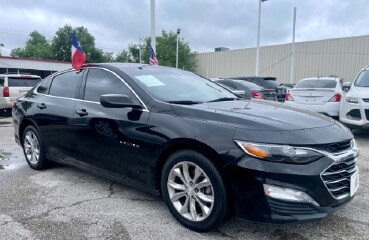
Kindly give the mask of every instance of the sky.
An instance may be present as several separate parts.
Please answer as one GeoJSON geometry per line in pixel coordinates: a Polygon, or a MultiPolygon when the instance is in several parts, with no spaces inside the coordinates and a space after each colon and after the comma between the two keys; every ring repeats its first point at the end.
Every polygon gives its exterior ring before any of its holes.
{"type": "MultiPolygon", "coordinates": [[[[85,26],[95,38],[96,46],[107,52],[117,53],[127,48],[130,43],[138,43],[140,36],[151,36],[150,7],[151,0],[65,0],[61,1],[53,0],[0,0],[0,42],[4,45],[1,49],[3,55],[9,55],[12,49],[19,47],[23,47],[28,38],[30,32],[37,30],[51,40],[58,28],[70,23],[74,27],[85,26]]],[[[156,0],[156,35],[160,35],[162,30],[171,31],[181,28],[181,37],[189,44],[193,51],[200,52],[212,52],[217,47],[227,47],[231,49],[249,48],[256,47],[258,10],[258,0],[156,0]]],[[[290,43],[292,38],[292,29],[293,7],[297,6],[296,37],[296,42],[364,35],[369,34],[369,13],[368,0],[311,0],[307,1],[297,0],[269,0],[262,3],[260,46],[290,43]]]]}

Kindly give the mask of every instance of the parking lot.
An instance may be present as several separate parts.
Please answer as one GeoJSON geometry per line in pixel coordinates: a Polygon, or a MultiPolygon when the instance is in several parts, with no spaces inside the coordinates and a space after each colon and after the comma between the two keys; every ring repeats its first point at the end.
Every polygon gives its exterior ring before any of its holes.
{"type": "Polygon", "coordinates": [[[317,222],[295,225],[274,225],[250,223],[232,219],[216,231],[208,233],[196,233],[181,226],[171,215],[162,199],[109,180],[63,165],[56,165],[46,171],[35,171],[28,167],[21,148],[14,141],[13,129],[10,115],[0,119],[0,239],[369,239],[369,131],[354,131],[360,150],[359,166],[360,170],[360,187],[353,201],[343,209],[336,212],[325,219],[317,222]]]}

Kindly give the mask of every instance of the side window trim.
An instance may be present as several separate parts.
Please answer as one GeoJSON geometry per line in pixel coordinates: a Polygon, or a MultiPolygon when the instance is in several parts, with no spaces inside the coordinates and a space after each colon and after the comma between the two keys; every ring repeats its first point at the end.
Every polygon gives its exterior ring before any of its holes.
{"type": "MultiPolygon", "coordinates": [[[[108,69],[100,67],[89,67],[85,69],[87,70],[92,69],[100,69],[104,71],[108,72],[112,74],[120,80],[122,81],[125,86],[129,89],[131,93],[133,93],[135,97],[139,100],[140,104],[144,107],[145,110],[148,110],[147,106],[146,106],[142,100],[132,88],[128,85],[124,79],[114,72],[108,69]]],[[[80,86],[83,87],[83,91],[82,89],[83,94],[81,95],[83,95],[80,100],[81,101],[91,102],[93,101],[88,101],[83,99],[85,94],[86,83],[87,81],[88,73],[85,72],[84,83],[84,84],[80,86]]],[[[101,104],[99,102],[95,102],[93,103],[97,103],[101,104]]]]}

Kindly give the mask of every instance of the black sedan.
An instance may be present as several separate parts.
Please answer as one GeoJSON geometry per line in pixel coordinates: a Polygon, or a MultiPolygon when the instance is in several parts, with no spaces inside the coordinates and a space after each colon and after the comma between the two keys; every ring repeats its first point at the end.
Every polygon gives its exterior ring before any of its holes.
{"type": "Polygon", "coordinates": [[[284,102],[286,94],[286,88],[282,83],[278,81],[276,77],[262,77],[259,76],[255,77],[232,77],[232,79],[235,79],[253,83],[266,89],[274,90],[276,92],[277,96],[277,100],[281,102],[284,102]]]}
{"type": "Polygon", "coordinates": [[[72,165],[155,194],[161,194],[173,216],[183,225],[196,231],[207,231],[215,229],[234,213],[244,220],[283,223],[320,219],[348,203],[353,197],[358,187],[357,148],[351,132],[337,122],[322,115],[286,107],[276,102],[255,100],[240,100],[230,92],[216,84],[193,73],[171,68],[138,64],[86,64],[81,71],[67,70],[50,76],[16,102],[12,110],[16,141],[23,147],[26,160],[31,168],[38,170],[46,168],[51,160],[72,165]]]}
{"type": "Polygon", "coordinates": [[[276,92],[274,89],[266,89],[257,85],[253,83],[241,80],[229,79],[223,79],[221,80],[216,80],[215,82],[219,84],[225,85],[233,90],[240,90],[245,92],[245,96],[244,97],[260,99],[275,101],[277,101],[277,97],[276,92]]]}

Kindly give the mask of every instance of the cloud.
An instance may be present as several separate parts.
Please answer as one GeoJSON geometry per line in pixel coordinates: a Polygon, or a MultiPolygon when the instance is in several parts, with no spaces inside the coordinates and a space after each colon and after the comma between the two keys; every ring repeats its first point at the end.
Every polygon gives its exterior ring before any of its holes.
{"type": "MultiPolygon", "coordinates": [[[[127,47],[131,43],[138,42],[139,36],[150,36],[150,0],[135,0],[117,1],[97,0],[93,1],[81,0],[77,3],[71,0],[56,1],[44,0],[32,1],[10,0],[3,0],[0,9],[1,22],[0,29],[0,41],[6,46],[2,49],[9,53],[14,48],[23,46],[31,31],[36,30],[42,33],[49,39],[53,37],[58,28],[70,23],[73,27],[85,26],[96,39],[96,45],[103,50],[116,53],[127,47]]],[[[162,30],[171,30],[182,29],[181,34],[185,41],[189,42],[193,50],[200,52],[213,51],[215,47],[225,46],[232,49],[252,47],[256,46],[256,37],[258,6],[258,0],[251,1],[229,0],[225,1],[205,0],[156,0],[156,30],[158,36],[162,30]]],[[[261,40],[261,45],[268,45],[286,43],[291,42],[292,26],[292,12],[293,6],[297,6],[296,41],[303,41],[369,34],[369,10],[366,0],[347,1],[343,0],[316,0],[304,1],[282,0],[270,0],[262,3],[261,40]]]]}

